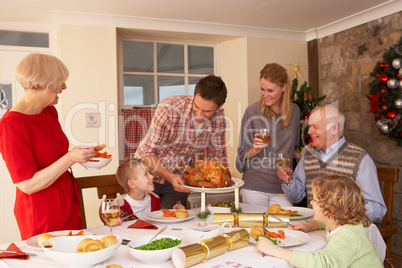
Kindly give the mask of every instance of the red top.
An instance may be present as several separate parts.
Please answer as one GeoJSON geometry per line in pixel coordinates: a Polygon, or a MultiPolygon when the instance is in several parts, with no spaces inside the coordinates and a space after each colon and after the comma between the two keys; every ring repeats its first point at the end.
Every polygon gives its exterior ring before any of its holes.
{"type": "MultiPolygon", "coordinates": [[[[6,112],[0,122],[0,150],[14,184],[31,178],[36,172],[49,166],[68,152],[69,141],[61,128],[55,106],[47,106],[40,115],[28,115],[12,111],[6,112]]],[[[80,217],[80,197],[78,185],[70,172],[66,171],[50,186],[40,191],[29,195],[16,188],[16,196],[14,212],[20,230],[22,241],[35,235],[47,232],[61,230],[78,230],[83,228],[80,217]]]]}

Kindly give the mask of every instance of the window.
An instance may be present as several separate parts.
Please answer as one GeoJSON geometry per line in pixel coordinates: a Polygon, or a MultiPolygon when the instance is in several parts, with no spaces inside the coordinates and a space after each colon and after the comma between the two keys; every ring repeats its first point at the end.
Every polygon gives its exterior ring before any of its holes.
{"type": "Polygon", "coordinates": [[[123,98],[122,103],[124,108],[135,106],[154,106],[165,98],[172,95],[193,95],[196,83],[204,76],[215,73],[215,45],[209,44],[171,43],[165,42],[149,41],[123,40],[123,90],[122,94],[123,98]]]}
{"type": "Polygon", "coordinates": [[[48,48],[49,46],[49,34],[47,33],[24,32],[11,31],[0,30],[0,45],[11,46],[20,46],[39,47],[48,48]]]}

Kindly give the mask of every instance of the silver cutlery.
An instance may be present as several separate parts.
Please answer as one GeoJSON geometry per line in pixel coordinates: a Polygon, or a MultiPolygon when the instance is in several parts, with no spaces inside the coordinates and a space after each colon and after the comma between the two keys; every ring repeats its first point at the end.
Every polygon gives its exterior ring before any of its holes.
{"type": "Polygon", "coordinates": [[[166,230],[167,226],[166,224],[156,235],[151,238],[147,244],[151,243],[152,240],[156,238],[159,234],[166,230]]]}
{"type": "MultiPolygon", "coordinates": [[[[133,215],[137,215],[136,214],[143,211],[144,210],[146,209],[144,208],[138,211],[134,212],[133,211],[133,215]]],[[[132,215],[128,215],[124,217],[121,219],[123,221],[128,218],[132,216],[132,215]]]]}
{"type": "Polygon", "coordinates": [[[0,253],[8,253],[20,255],[25,255],[34,256],[38,256],[34,253],[22,252],[14,251],[4,250],[0,250],[0,253]]]}
{"type": "Polygon", "coordinates": [[[274,215],[270,214],[269,213],[270,216],[279,221],[285,224],[290,227],[294,228],[294,226],[288,222],[285,221],[274,215]]]}

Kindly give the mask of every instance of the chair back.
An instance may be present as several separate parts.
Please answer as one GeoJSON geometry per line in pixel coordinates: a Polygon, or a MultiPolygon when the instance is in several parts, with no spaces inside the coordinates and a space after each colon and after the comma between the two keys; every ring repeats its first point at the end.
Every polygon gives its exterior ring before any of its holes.
{"type": "MultiPolygon", "coordinates": [[[[381,226],[379,229],[382,236],[387,246],[386,255],[386,260],[390,260],[391,254],[392,236],[397,233],[398,226],[397,222],[393,218],[393,211],[394,189],[394,184],[398,182],[398,174],[399,170],[396,168],[389,168],[377,167],[377,173],[379,181],[384,183],[384,192],[383,196],[385,204],[387,208],[387,212],[383,218],[381,226]]],[[[388,264],[386,261],[386,267],[388,264]]]]}
{"type": "Polygon", "coordinates": [[[80,189],[81,198],[80,207],[80,212],[83,228],[85,229],[87,228],[84,203],[82,189],[89,188],[97,188],[98,199],[101,199],[105,193],[107,198],[115,198],[117,193],[124,194],[124,189],[118,182],[114,173],[110,175],[100,175],[85,177],[78,177],[76,178],[78,185],[80,189]]]}

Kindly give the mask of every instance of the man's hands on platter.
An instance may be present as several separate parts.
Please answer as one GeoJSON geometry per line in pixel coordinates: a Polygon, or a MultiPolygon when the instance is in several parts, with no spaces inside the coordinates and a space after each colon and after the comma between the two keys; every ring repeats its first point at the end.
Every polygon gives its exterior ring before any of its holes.
{"type": "Polygon", "coordinates": [[[183,180],[179,174],[173,174],[170,182],[176,191],[181,192],[190,192],[190,189],[187,188],[182,185],[184,185],[184,181],[183,180]]]}

